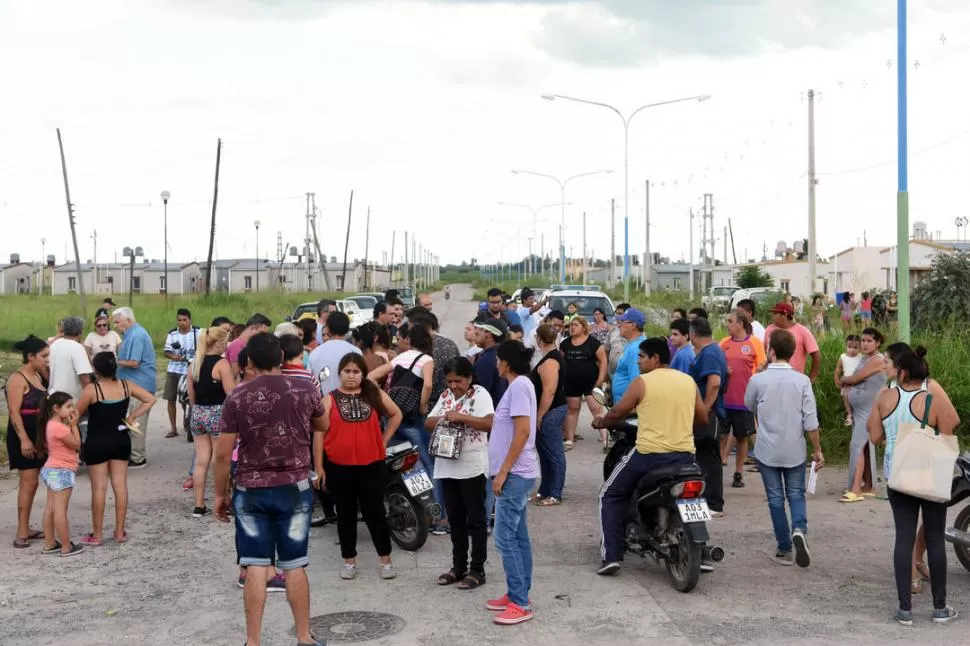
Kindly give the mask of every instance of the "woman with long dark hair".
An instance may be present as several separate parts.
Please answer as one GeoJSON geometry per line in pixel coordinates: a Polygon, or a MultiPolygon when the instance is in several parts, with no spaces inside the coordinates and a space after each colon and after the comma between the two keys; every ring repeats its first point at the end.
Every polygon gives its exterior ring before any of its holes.
{"type": "Polygon", "coordinates": [[[10,469],[18,471],[17,530],[13,544],[13,548],[28,548],[31,541],[43,538],[44,532],[29,528],[30,514],[39,483],[40,470],[44,464],[44,457],[38,450],[38,430],[43,434],[44,429],[37,428],[37,416],[47,390],[49,371],[49,346],[42,340],[32,334],[25,339],[15,344],[14,349],[22,354],[22,366],[18,371],[10,375],[5,388],[8,412],[6,446],[10,469]]]}
{"type": "Polygon", "coordinates": [[[850,446],[848,488],[839,501],[845,503],[862,502],[865,496],[874,496],[875,476],[876,466],[874,445],[869,442],[867,423],[880,391],[886,386],[885,361],[880,349],[885,337],[875,328],[865,328],[861,334],[861,352],[863,359],[856,371],[850,376],[842,376],[839,386],[850,386],[848,398],[854,412],[850,446]]]}
{"type": "Polygon", "coordinates": [[[437,578],[438,585],[450,585],[457,582],[458,589],[469,590],[485,583],[484,565],[487,551],[486,492],[488,465],[487,443],[494,413],[491,397],[485,388],[473,384],[474,368],[468,358],[460,357],[447,362],[443,369],[447,385],[426,420],[425,428],[432,433],[431,450],[434,461],[434,479],[441,484],[446,509],[450,524],[453,550],[453,564],[451,569],[437,578]],[[471,544],[471,565],[469,569],[469,537],[471,544]]]}
{"type": "MultiPolygon", "coordinates": [[[[594,418],[601,416],[603,412],[601,406],[592,396],[593,389],[604,385],[607,378],[608,359],[605,349],[597,339],[591,335],[590,325],[584,317],[576,314],[569,323],[569,337],[562,341],[560,347],[565,363],[565,391],[568,407],[564,431],[564,448],[569,451],[573,446],[574,440],[583,438],[576,433],[582,402],[584,398],[594,418]]],[[[607,430],[599,429],[600,440],[605,449],[607,445],[607,430]]]]}
{"type": "MultiPolygon", "coordinates": [[[[129,540],[125,528],[128,503],[127,477],[131,443],[129,431],[134,420],[145,414],[156,401],[155,396],[133,383],[117,378],[118,363],[112,352],[102,352],[94,355],[92,365],[98,378],[96,382],[86,386],[77,403],[78,416],[88,413],[88,429],[81,453],[87,467],[91,483],[92,507],[92,531],[80,539],[81,543],[88,546],[99,546],[103,544],[104,519],[107,485],[110,478],[115,504],[115,523],[113,539],[118,544],[129,540]],[[128,412],[131,396],[141,402],[130,416],[128,412]]],[[[144,433],[148,429],[138,429],[144,433]]]]}
{"type": "Polygon", "coordinates": [[[552,324],[544,323],[536,329],[536,347],[541,358],[530,373],[537,397],[537,425],[536,448],[540,466],[541,478],[535,501],[538,506],[555,506],[561,504],[567,466],[562,435],[568,408],[565,393],[565,366],[563,357],[556,345],[558,332],[552,324]]]}
{"type": "MultiPolygon", "coordinates": [[[[922,512],[930,575],[930,581],[933,599],[933,623],[947,623],[958,613],[946,603],[946,551],[945,534],[947,505],[915,497],[889,488],[888,497],[892,508],[896,531],[894,554],[894,569],[899,605],[896,615],[897,623],[908,626],[913,625],[911,599],[911,578],[918,519],[922,512]]],[[[884,477],[889,480],[898,432],[902,424],[918,423],[927,418],[928,425],[943,435],[952,435],[961,420],[948,398],[930,399],[928,385],[930,370],[925,358],[926,350],[920,346],[898,358],[895,362],[897,377],[894,386],[881,392],[868,422],[869,439],[873,444],[885,441],[884,477]]]]}
{"type": "Polygon", "coordinates": [[[339,386],[324,398],[325,430],[322,441],[314,440],[314,461],[318,476],[314,486],[326,486],[331,493],[337,510],[337,527],[341,550],[345,563],[340,575],[343,580],[355,579],[357,572],[357,514],[360,509],[381,562],[381,577],[388,580],[395,577],[390,555],[391,549],[390,535],[383,501],[388,475],[385,460],[387,443],[402,422],[401,412],[394,402],[368,378],[367,364],[361,355],[349,352],[338,364],[339,386]],[[382,416],[387,419],[383,434],[380,426],[382,416]]]}

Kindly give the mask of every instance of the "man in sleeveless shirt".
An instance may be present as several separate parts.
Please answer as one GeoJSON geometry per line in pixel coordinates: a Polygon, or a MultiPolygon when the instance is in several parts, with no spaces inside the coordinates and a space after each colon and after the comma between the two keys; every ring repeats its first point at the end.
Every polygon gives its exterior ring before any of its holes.
{"type": "Polygon", "coordinates": [[[691,377],[669,367],[670,355],[666,340],[654,337],[640,342],[638,349],[640,376],[629,384],[623,396],[608,413],[592,422],[595,428],[604,428],[625,418],[635,409],[638,420],[637,443],[614,469],[600,492],[601,550],[603,564],[597,573],[611,576],[620,569],[624,552],[624,525],[630,497],[642,477],[651,471],[660,467],[694,463],[694,425],[707,424],[708,414],[694,381],[691,377]]]}

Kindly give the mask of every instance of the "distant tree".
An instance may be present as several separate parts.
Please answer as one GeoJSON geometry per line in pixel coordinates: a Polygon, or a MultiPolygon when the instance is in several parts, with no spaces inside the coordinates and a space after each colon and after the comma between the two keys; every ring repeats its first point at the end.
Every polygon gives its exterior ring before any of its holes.
{"type": "Polygon", "coordinates": [[[912,293],[912,322],[915,329],[933,331],[939,330],[949,324],[956,322],[963,326],[970,317],[970,252],[959,252],[951,254],[938,254],[933,261],[933,269],[929,276],[922,280],[912,293]]]}
{"type": "Polygon", "coordinates": [[[747,265],[738,270],[736,277],[736,284],[741,288],[774,287],[774,281],[773,277],[756,265],[747,265]]]}
{"type": "Polygon", "coordinates": [[[461,263],[461,267],[464,268],[468,267],[468,262],[464,260],[461,263]]]}

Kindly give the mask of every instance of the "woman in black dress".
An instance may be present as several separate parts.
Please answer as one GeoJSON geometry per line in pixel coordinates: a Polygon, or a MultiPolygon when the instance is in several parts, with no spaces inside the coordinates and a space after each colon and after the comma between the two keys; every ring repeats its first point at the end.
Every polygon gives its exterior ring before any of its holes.
{"type": "Polygon", "coordinates": [[[20,370],[10,375],[5,388],[9,414],[6,441],[10,470],[19,470],[18,499],[17,507],[18,515],[17,532],[12,545],[16,548],[28,548],[31,540],[43,539],[43,532],[29,528],[29,519],[39,481],[39,472],[45,461],[35,448],[37,415],[47,390],[47,379],[49,372],[49,347],[41,338],[31,335],[14,345],[14,349],[22,353],[23,364],[20,370]]]}
{"type": "MultiPolygon", "coordinates": [[[[604,384],[607,378],[607,358],[605,349],[597,339],[591,335],[590,325],[584,317],[577,315],[569,323],[569,337],[562,341],[560,348],[565,361],[565,391],[567,399],[568,411],[564,432],[565,438],[564,447],[567,451],[572,448],[574,440],[583,438],[576,431],[583,398],[585,397],[594,419],[602,414],[602,409],[592,396],[593,389],[604,384]]],[[[601,430],[600,439],[606,449],[606,432],[601,430]]]]}
{"type": "Polygon", "coordinates": [[[98,381],[86,386],[76,405],[79,416],[88,413],[88,430],[81,454],[88,469],[92,493],[92,532],[81,538],[81,543],[90,546],[100,546],[103,542],[104,516],[107,485],[110,476],[115,503],[115,515],[114,542],[123,544],[128,538],[125,528],[128,500],[127,475],[131,446],[129,432],[146,432],[147,428],[129,430],[134,420],[146,415],[156,400],[154,395],[135,384],[117,378],[117,359],[111,352],[101,352],[93,356],[92,363],[98,381]],[[128,416],[130,397],[140,400],[141,404],[128,416]]]}

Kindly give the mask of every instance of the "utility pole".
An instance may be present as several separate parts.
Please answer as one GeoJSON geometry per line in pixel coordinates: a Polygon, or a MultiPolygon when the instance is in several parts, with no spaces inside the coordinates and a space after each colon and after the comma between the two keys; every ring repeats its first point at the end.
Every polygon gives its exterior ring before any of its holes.
{"type": "Polygon", "coordinates": [[[367,213],[365,235],[364,271],[364,291],[367,291],[369,285],[367,273],[368,269],[369,236],[370,218],[370,206],[368,206],[367,213]]]}
{"type": "Polygon", "coordinates": [[[326,267],[326,257],[322,252],[317,231],[319,225],[318,218],[319,212],[315,204],[315,193],[311,191],[310,196],[311,201],[310,212],[310,229],[312,230],[314,247],[320,272],[323,276],[326,291],[332,291],[328,273],[326,267]]]}
{"type": "Polygon", "coordinates": [[[393,285],[394,279],[394,273],[395,261],[394,257],[396,238],[396,231],[392,231],[392,241],[390,254],[389,259],[389,264],[390,274],[389,281],[391,285],[393,285]]]}
{"type": "Polygon", "coordinates": [[[75,264],[82,318],[85,318],[86,306],[86,302],[85,291],[81,274],[79,250],[76,231],[74,212],[74,206],[71,200],[68,181],[64,149],[60,129],[57,127],[57,136],[59,147],[67,207],[71,233],[75,255],[75,264]]]}
{"type": "Polygon", "coordinates": [[[587,220],[585,211],[584,211],[582,220],[583,224],[582,235],[582,251],[583,253],[582,268],[583,286],[588,284],[587,248],[586,237],[586,224],[587,220]]]}
{"type": "Polygon", "coordinates": [[[97,293],[97,276],[98,272],[97,253],[97,230],[95,228],[92,233],[93,245],[93,265],[92,288],[92,294],[97,293]]]}
{"type": "Polygon", "coordinates": [[[353,198],[353,190],[351,190],[349,202],[347,228],[345,239],[345,248],[341,281],[340,291],[346,291],[347,287],[346,276],[348,256],[350,231],[351,225],[353,198]]]}
{"type": "Polygon", "coordinates": [[[703,197],[703,209],[702,218],[703,230],[701,243],[701,247],[704,251],[704,261],[708,266],[709,281],[707,286],[702,285],[701,290],[705,291],[709,286],[713,285],[713,272],[715,253],[715,242],[713,204],[713,195],[707,192],[703,197]]]}
{"type": "Polygon", "coordinates": [[[305,263],[307,292],[311,291],[310,251],[311,247],[310,228],[312,214],[310,202],[312,193],[306,192],[306,212],[305,216],[306,222],[304,244],[304,257],[305,263]]]}
{"type": "Polygon", "coordinates": [[[908,127],[907,72],[908,65],[907,52],[907,35],[908,31],[907,0],[897,0],[897,138],[898,142],[897,165],[897,249],[898,259],[897,266],[898,324],[900,340],[908,343],[910,339],[910,282],[908,160],[908,127]]]}
{"type": "Polygon", "coordinates": [[[206,271],[205,287],[207,296],[211,293],[211,286],[212,268],[214,248],[216,224],[216,219],[218,192],[219,177],[221,158],[221,137],[217,141],[217,151],[214,184],[214,195],[212,205],[210,235],[206,271]]]}
{"type": "Polygon", "coordinates": [[[817,185],[815,162],[815,133],[814,110],[815,91],[809,88],[808,95],[808,186],[808,246],[807,250],[811,293],[815,294],[817,273],[816,260],[816,183],[817,185]]]}
{"type": "MultiPolygon", "coordinates": [[[[733,235],[733,229],[730,218],[728,220],[728,230],[730,234],[731,246],[732,252],[733,264],[737,264],[735,245],[733,235]]],[[[747,253],[745,249],[745,260],[747,257],[747,253]]]]}
{"type": "Polygon", "coordinates": [[[651,273],[652,261],[650,243],[650,182],[648,179],[645,183],[645,247],[643,267],[644,277],[644,292],[648,297],[651,293],[652,283],[652,271],[651,273]]]}
{"type": "Polygon", "coordinates": [[[689,214],[689,282],[689,292],[692,300],[694,296],[694,256],[693,217],[693,208],[691,208],[689,214]]]}
{"type": "Polygon", "coordinates": [[[615,289],[617,282],[617,271],[616,260],[615,239],[616,235],[615,231],[616,227],[615,212],[615,198],[611,198],[611,240],[610,253],[609,274],[610,278],[609,283],[611,287],[615,289]]]}
{"type": "Polygon", "coordinates": [[[723,256],[725,265],[729,263],[727,261],[728,257],[727,255],[728,245],[728,227],[724,226],[723,236],[724,250],[724,254],[723,256]]]}
{"type": "Polygon", "coordinates": [[[404,287],[408,286],[410,283],[409,260],[409,235],[406,230],[404,233],[404,256],[403,275],[404,287]]]}

